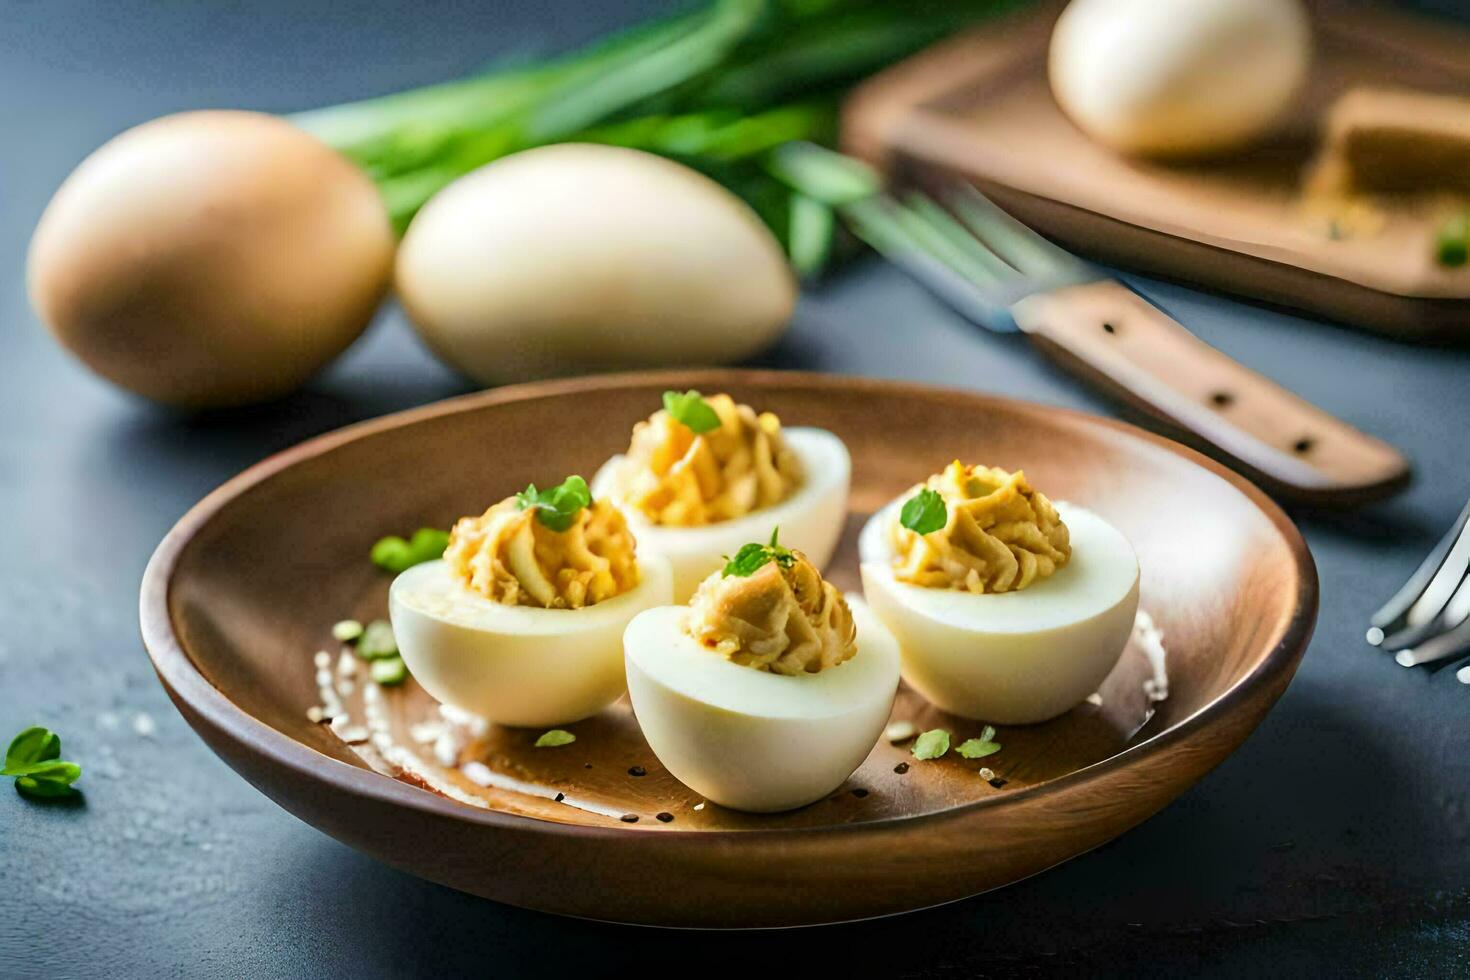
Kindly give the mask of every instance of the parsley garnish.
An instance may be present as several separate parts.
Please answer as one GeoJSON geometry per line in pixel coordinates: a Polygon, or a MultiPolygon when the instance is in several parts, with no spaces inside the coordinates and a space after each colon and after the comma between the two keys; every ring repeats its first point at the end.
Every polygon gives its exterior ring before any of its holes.
{"type": "Polygon", "coordinates": [[[547,747],[560,747],[576,741],[576,736],[568,731],[557,729],[553,729],[544,733],[535,740],[534,747],[538,748],[547,747]]]}
{"type": "Polygon", "coordinates": [[[921,489],[903,505],[900,514],[900,523],[905,527],[920,534],[927,534],[943,528],[947,522],[947,508],[942,497],[938,492],[926,487],[921,489]]]}
{"type": "Polygon", "coordinates": [[[384,570],[397,574],[415,565],[441,558],[449,542],[449,534],[445,531],[433,528],[419,528],[408,541],[398,536],[387,536],[375,542],[369,555],[373,563],[384,570]]]}
{"type": "Polygon", "coordinates": [[[1438,230],[1436,237],[1436,259],[1441,266],[1454,267],[1464,266],[1470,258],[1470,211],[1453,216],[1444,222],[1438,230]]]}
{"type": "Polygon", "coordinates": [[[719,416],[710,404],[694,389],[681,394],[670,389],[664,392],[662,398],[664,407],[675,420],[683,424],[696,433],[703,433],[717,428],[722,424],[719,416]]]}
{"type": "Polygon", "coordinates": [[[782,568],[790,568],[796,561],[795,553],[777,543],[779,526],[773,529],[769,544],[748,543],[740,548],[733,558],[726,556],[727,561],[722,572],[722,577],[747,577],[768,563],[774,561],[782,568]]]}
{"type": "Polygon", "coordinates": [[[576,474],[568,477],[559,485],[539,492],[533,483],[526,490],[517,494],[516,498],[519,510],[536,509],[539,522],[550,530],[564,532],[571,527],[578,512],[592,503],[590,491],[584,479],[576,474]]]}
{"type": "Polygon", "coordinates": [[[1001,745],[994,741],[996,731],[994,727],[987,725],[982,731],[979,737],[966,740],[955,749],[958,754],[967,759],[979,759],[996,753],[1001,750],[1001,745]]]}
{"type": "Polygon", "coordinates": [[[72,785],[81,775],[80,765],[60,759],[61,742],[58,735],[43,727],[31,727],[19,733],[11,742],[6,752],[4,768],[0,770],[0,776],[16,777],[16,789],[24,796],[43,799],[71,796],[75,791],[72,785]]]}
{"type": "Polygon", "coordinates": [[[920,760],[927,760],[939,758],[948,752],[950,745],[950,736],[947,730],[941,729],[933,729],[920,734],[911,750],[913,757],[920,760]]]}

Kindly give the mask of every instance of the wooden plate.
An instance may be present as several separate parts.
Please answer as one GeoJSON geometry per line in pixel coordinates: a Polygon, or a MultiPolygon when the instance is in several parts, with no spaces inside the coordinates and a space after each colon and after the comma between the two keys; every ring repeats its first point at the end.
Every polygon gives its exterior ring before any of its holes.
{"type": "MultiPolygon", "coordinates": [[[[224,760],[285,809],[345,842],[409,872],[500,901],[564,914],[660,925],[735,927],[818,923],[882,915],[953,900],[1018,880],[1100,845],[1157,811],[1236,748],[1285,688],[1309,638],[1317,607],[1316,571],[1302,539],[1278,508],[1243,479],[1183,447],[1119,423],[1051,408],[908,384],[775,372],[705,371],[615,376],[502,388],[379,419],[314,439],[252,467],[204,499],[164,538],[143,577],[142,633],[159,675],[185,718],[224,760]],[[1143,604],[1165,636],[1169,697],[1150,697],[1153,668],[1143,649],[1130,649],[1093,703],[1045,725],[1001,729],[993,783],[956,755],[924,763],[885,741],[833,797],[786,815],[751,816],[705,805],[657,765],[624,704],[573,727],[577,742],[554,750],[531,748],[536,732],[492,728],[460,757],[495,775],[489,789],[436,762],[408,729],[434,716],[434,706],[412,685],[386,694],[384,730],[413,751],[418,771],[467,803],[390,776],[371,743],[352,747],[306,715],[318,701],[313,653],[336,650],[328,631],[337,619],[383,617],[388,581],[366,558],[379,535],[449,522],[525,485],[588,472],[626,445],[631,425],[657,407],[663,389],[691,387],[733,394],[794,424],[825,427],[844,438],[854,458],[850,527],[830,575],[845,588],[857,588],[853,538],[865,515],[953,457],[1020,468],[1055,497],[1086,504],[1122,528],[1138,548],[1143,604]]],[[[905,690],[894,716],[972,736],[980,726],[941,715],[905,690]]],[[[361,711],[359,682],[346,699],[349,715],[361,711]]]]}
{"type": "Polygon", "coordinates": [[[1445,211],[1435,202],[1403,202],[1385,211],[1386,223],[1379,233],[1333,241],[1327,220],[1305,209],[1300,190],[1328,104],[1355,84],[1470,94],[1470,30],[1352,2],[1313,3],[1317,48],[1311,83],[1272,141],[1248,152],[1204,163],[1169,165],[1124,159],[1091,140],[1067,119],[1052,98],[1046,75],[1047,45],[1059,6],[1054,3],[993,23],[930,49],[868,81],[853,94],[844,112],[843,137],[848,149],[920,184],[963,174],[1025,223],[1077,251],[1119,264],[1310,311],[1413,340],[1470,340],[1470,268],[1448,269],[1435,263],[1433,241],[1445,211]]]}

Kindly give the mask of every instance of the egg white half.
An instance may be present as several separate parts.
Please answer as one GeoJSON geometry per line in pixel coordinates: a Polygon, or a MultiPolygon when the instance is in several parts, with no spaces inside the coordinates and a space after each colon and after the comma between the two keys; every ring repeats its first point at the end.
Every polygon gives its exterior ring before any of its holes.
{"type": "Polygon", "coordinates": [[[683,630],[687,606],[671,606],[640,613],[624,635],[628,687],[634,710],[647,741],[662,764],[681,782],[711,801],[739,810],[767,813],[792,809],[819,800],[842,784],[870,753],[889,717],[899,681],[898,644],[862,601],[850,601],[857,629],[857,652],[846,662],[814,674],[786,676],[736,664],[704,648],[683,630]]]}
{"type": "Polygon", "coordinates": [[[866,599],[900,643],[905,681],[942,710],[967,718],[1005,724],[1039,723],[1064,713],[1092,694],[1116,665],[1129,639],[1137,610],[1139,589],[1138,561],[1131,545],[1119,531],[1090,511],[1058,501],[1056,506],[1071,535],[1072,554],[1067,564],[1049,577],[1020,591],[985,595],[922,587],[895,580],[887,528],[903,503],[900,498],[875,514],[860,534],[861,572],[866,599]]]}
{"type": "Polygon", "coordinates": [[[508,726],[538,727],[567,724],[594,714],[623,694],[622,632],[639,612],[672,602],[672,573],[665,559],[639,554],[640,582],[631,590],[582,609],[549,609],[503,605],[467,590],[442,560],[417,565],[400,574],[390,586],[390,615],[400,653],[416,680],[437,700],[508,726]]]}
{"type": "MultiPolygon", "coordinates": [[[[778,504],[725,522],[695,527],[668,527],[651,524],[644,515],[630,507],[621,507],[636,538],[640,556],[646,553],[666,556],[673,566],[675,603],[687,602],[704,578],[725,564],[725,556],[734,555],[745,543],[768,541],[774,528],[779,528],[781,545],[802,551],[819,569],[828,565],[844,525],[851,472],[850,454],[840,438],[825,430],[805,427],[783,428],[783,436],[801,464],[804,483],[789,497],[778,504]]],[[[607,496],[617,502],[611,491],[617,471],[626,458],[618,454],[601,467],[589,485],[594,497],[607,496]]]]}

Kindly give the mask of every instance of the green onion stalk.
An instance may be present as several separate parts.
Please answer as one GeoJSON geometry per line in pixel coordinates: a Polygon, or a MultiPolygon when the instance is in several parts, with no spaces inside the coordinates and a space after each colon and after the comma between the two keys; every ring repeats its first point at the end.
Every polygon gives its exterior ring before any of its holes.
{"type": "Polygon", "coordinates": [[[1019,5],[1015,0],[715,0],[711,5],[643,24],[554,59],[400,93],[296,114],[290,120],[343,153],[374,178],[400,234],[427,200],[457,178],[509,153],[557,142],[591,142],[636,148],[672,158],[710,176],[744,199],[777,235],[796,269],[806,276],[820,271],[831,258],[837,228],[831,202],[842,196],[826,182],[843,183],[845,173],[774,166],[774,151],[792,141],[835,144],[840,96],[857,81],[956,31],[1019,5]]]}

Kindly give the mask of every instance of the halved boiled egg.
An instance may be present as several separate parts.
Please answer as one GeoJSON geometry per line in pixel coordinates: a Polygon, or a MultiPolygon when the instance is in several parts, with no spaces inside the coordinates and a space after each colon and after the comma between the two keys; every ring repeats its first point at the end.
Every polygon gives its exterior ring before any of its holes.
{"type": "Polygon", "coordinates": [[[703,580],[748,541],[766,541],[778,527],[782,540],[823,568],[831,558],[844,525],[851,472],[851,458],[840,438],[825,430],[801,427],[786,428],[770,413],[759,414],[722,394],[705,399],[696,392],[665,395],[666,408],[636,426],[628,454],[613,456],[592,479],[593,495],[612,499],[624,512],[638,540],[640,553],[666,556],[673,566],[675,602],[686,602],[703,580]]]}
{"type": "Polygon", "coordinates": [[[839,787],[867,757],[889,718],[899,679],[898,644],[866,606],[847,602],[807,564],[793,588],[785,592],[777,578],[790,578],[792,569],[769,564],[745,583],[714,575],[701,588],[692,606],[669,606],[643,612],[632,621],[624,637],[629,695],[642,731],[658,759],[680,781],[709,800],[731,808],[756,812],[783,811],[815,802],[839,787]]]}
{"type": "MultiPolygon", "coordinates": [[[[1065,527],[1058,542],[1071,551],[1046,575],[1035,574],[1029,584],[1004,591],[977,591],[960,587],[938,587],[900,580],[900,576],[915,577],[895,546],[895,526],[908,494],[875,513],[860,534],[861,574],[866,598],[902,647],[903,679],[937,707],[963,717],[1005,724],[1039,723],[1064,713],[1091,695],[1115,666],[1128,642],[1138,606],[1139,572],[1135,551],[1123,534],[1094,513],[1070,504],[1044,502],[1065,527]]],[[[1011,567],[1005,574],[1025,574],[1026,554],[1019,573],[1011,567]]],[[[971,574],[956,562],[955,573],[971,574]]],[[[949,531],[956,522],[951,510],[949,531]]]]}
{"type": "Polygon", "coordinates": [[[593,504],[578,477],[540,494],[534,488],[496,505],[477,518],[465,518],[455,525],[444,559],[413,566],[393,580],[389,597],[390,616],[401,656],[415,678],[437,700],[505,725],[535,727],[566,724],[591,716],[621,696],[626,687],[622,661],[622,634],[636,614],[672,601],[672,575],[668,562],[657,556],[637,554],[620,512],[609,504],[593,504]],[[574,483],[576,493],[562,492],[574,483]]]}

